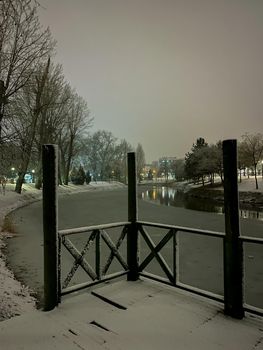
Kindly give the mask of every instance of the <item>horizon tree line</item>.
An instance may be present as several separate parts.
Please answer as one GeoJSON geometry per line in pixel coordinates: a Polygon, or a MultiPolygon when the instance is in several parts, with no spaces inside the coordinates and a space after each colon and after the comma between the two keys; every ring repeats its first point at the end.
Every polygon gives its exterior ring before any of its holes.
{"type": "MultiPolygon", "coordinates": [[[[186,178],[193,180],[195,182],[201,181],[204,186],[205,182],[205,179],[209,179],[210,183],[213,184],[215,175],[219,175],[223,183],[223,164],[222,141],[219,141],[215,144],[208,145],[204,138],[200,137],[196,141],[192,146],[191,151],[185,155],[185,172],[186,178]]],[[[258,189],[258,174],[261,172],[262,177],[263,165],[263,135],[260,133],[251,134],[249,133],[245,133],[238,142],[238,159],[239,181],[242,182],[242,175],[249,176],[251,172],[254,176],[256,189],[258,189]],[[261,163],[261,169],[259,168],[261,163]]]]}

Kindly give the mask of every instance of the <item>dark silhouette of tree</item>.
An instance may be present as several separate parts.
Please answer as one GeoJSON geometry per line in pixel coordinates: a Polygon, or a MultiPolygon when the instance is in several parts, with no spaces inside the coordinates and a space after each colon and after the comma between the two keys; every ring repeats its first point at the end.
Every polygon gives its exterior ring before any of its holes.
{"type": "Polygon", "coordinates": [[[242,141],[239,147],[240,150],[241,148],[241,154],[244,159],[249,163],[252,165],[255,179],[256,189],[258,189],[257,171],[257,167],[260,161],[262,160],[263,156],[263,136],[261,133],[253,134],[246,133],[246,134],[242,136],[242,141]]]}
{"type": "Polygon", "coordinates": [[[196,142],[192,147],[191,152],[187,153],[185,159],[185,172],[187,177],[197,182],[201,179],[203,185],[204,185],[206,176],[207,178],[208,176],[212,185],[214,182],[214,176],[217,172],[220,176],[222,180],[222,143],[218,142],[215,146],[214,144],[208,145],[203,138],[198,138],[196,142]]]}
{"type": "Polygon", "coordinates": [[[145,154],[142,146],[139,142],[136,149],[136,156],[137,174],[137,178],[138,178],[140,182],[142,179],[141,173],[143,172],[143,169],[145,165],[145,154]]]}
{"type": "Polygon", "coordinates": [[[42,30],[37,13],[38,5],[37,1],[29,0],[2,0],[0,3],[0,82],[0,139],[2,139],[2,123],[5,112],[5,107],[12,99],[18,91],[26,85],[41,63],[47,59],[54,47],[55,43],[52,39],[49,29],[42,30]]]}

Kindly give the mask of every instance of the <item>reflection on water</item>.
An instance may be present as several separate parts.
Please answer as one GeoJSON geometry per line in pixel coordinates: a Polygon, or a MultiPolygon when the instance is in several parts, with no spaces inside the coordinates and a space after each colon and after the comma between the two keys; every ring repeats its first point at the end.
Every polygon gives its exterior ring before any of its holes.
{"type": "MultiPolygon", "coordinates": [[[[153,188],[143,192],[141,196],[144,200],[153,202],[159,204],[169,206],[181,207],[185,208],[199,211],[214,212],[220,214],[224,214],[224,208],[223,204],[218,203],[214,201],[210,200],[199,199],[191,197],[185,197],[182,193],[178,193],[176,189],[163,186],[162,187],[154,186],[153,188]]],[[[263,221],[263,212],[259,210],[240,209],[240,217],[254,219],[263,221]]]]}

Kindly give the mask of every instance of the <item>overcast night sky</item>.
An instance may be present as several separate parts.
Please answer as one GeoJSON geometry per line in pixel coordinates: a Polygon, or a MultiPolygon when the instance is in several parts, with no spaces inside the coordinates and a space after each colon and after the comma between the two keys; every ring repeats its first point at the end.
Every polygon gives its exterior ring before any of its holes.
{"type": "Polygon", "coordinates": [[[57,50],[56,61],[63,64],[65,77],[82,97],[86,99],[95,118],[92,130],[104,129],[110,131],[119,139],[124,138],[135,146],[138,142],[142,143],[148,163],[164,155],[183,157],[197,137],[203,136],[209,143],[228,138],[238,138],[246,132],[263,132],[263,0],[257,0],[40,0],[44,9],[39,13],[43,26],[50,26],[53,36],[57,41],[57,50]]]}

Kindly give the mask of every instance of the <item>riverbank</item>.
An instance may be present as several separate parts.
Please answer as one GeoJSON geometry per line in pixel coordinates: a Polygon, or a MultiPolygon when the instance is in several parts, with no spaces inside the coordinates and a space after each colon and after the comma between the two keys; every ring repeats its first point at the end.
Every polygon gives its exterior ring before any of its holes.
{"type": "MultiPolygon", "coordinates": [[[[0,321],[31,311],[35,308],[37,301],[30,289],[16,280],[13,273],[6,264],[5,248],[7,239],[15,235],[14,228],[11,222],[6,217],[10,212],[39,200],[42,198],[42,191],[35,189],[33,184],[27,184],[23,185],[23,190],[21,196],[14,191],[14,185],[10,184],[7,184],[5,195],[0,194],[0,321]]],[[[89,185],[78,186],[70,184],[69,186],[59,186],[59,196],[74,194],[81,192],[110,190],[126,186],[116,182],[102,182],[94,183],[93,182],[89,185]]]]}
{"type": "MultiPolygon", "coordinates": [[[[238,184],[239,198],[240,204],[248,207],[255,208],[263,208],[263,179],[258,179],[258,189],[256,189],[255,182],[254,178],[245,178],[240,182],[238,184]]],[[[193,187],[185,191],[185,195],[189,197],[198,198],[207,200],[211,200],[222,203],[224,200],[224,192],[222,184],[217,183],[212,186],[209,183],[209,185],[193,187]]]]}

